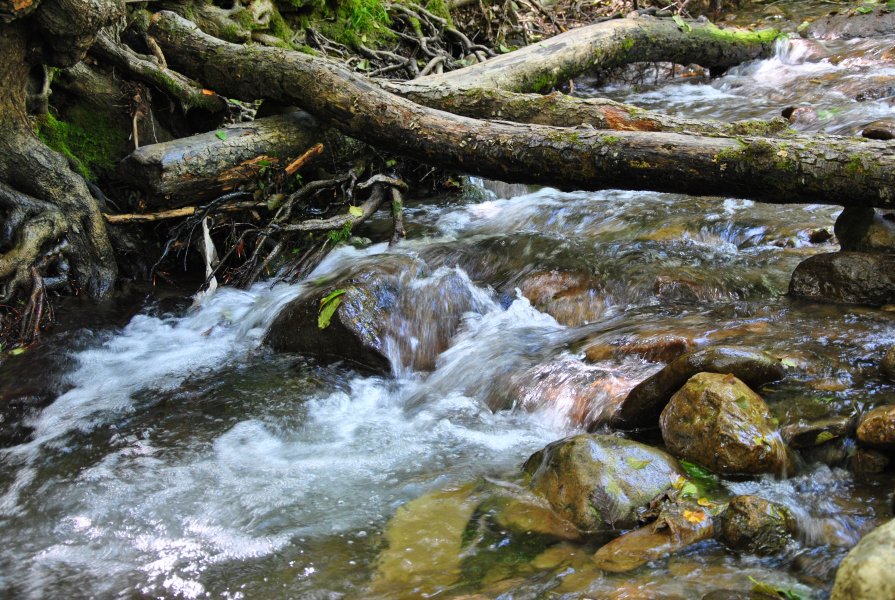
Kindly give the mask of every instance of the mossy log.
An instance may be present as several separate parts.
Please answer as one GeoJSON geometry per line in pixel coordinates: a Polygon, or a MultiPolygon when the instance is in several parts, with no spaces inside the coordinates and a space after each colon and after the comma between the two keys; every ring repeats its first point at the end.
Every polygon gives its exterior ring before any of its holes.
{"type": "Polygon", "coordinates": [[[280,49],[234,45],[203,34],[194,24],[168,11],[154,14],[151,30],[177,69],[227,95],[244,99],[266,98],[297,104],[349,136],[454,170],[503,180],[544,184],[566,189],[618,188],[746,198],[773,203],[821,203],[895,208],[895,148],[886,142],[828,136],[792,136],[784,139],[755,137],[725,138],[663,132],[609,131],[477,120],[425,107],[386,91],[368,79],[326,59],[280,49]]]}
{"type": "Polygon", "coordinates": [[[679,23],[672,19],[643,16],[632,16],[627,18],[610,20],[572,30],[478,64],[463,69],[417,79],[402,84],[405,90],[442,88],[465,89],[476,87],[518,92],[542,92],[581,74],[604,71],[636,62],[672,62],[682,64],[695,63],[717,71],[769,54],[780,32],[775,29],[752,31],[720,28],[709,22],[688,21],[679,23]]]}

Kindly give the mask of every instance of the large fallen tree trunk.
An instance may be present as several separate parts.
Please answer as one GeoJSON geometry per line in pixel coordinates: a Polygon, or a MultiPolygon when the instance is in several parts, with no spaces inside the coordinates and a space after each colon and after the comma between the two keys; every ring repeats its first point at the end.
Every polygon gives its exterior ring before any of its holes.
{"type": "Polygon", "coordinates": [[[401,87],[406,90],[439,88],[466,89],[483,87],[518,92],[546,91],[583,73],[604,71],[636,62],[672,62],[682,64],[695,63],[719,71],[752,59],[768,55],[780,32],[772,28],[755,32],[721,29],[711,23],[639,16],[612,20],[571,30],[556,36],[466,68],[402,83],[401,87]]]}
{"type": "Polygon", "coordinates": [[[472,119],[425,107],[398,96],[328,60],[274,48],[247,47],[227,43],[202,33],[195,25],[171,12],[156,13],[150,30],[179,70],[227,95],[244,99],[269,98],[285,103],[295,103],[352,137],[443,167],[499,179],[544,184],[566,189],[620,188],[742,197],[773,203],[817,203],[895,207],[895,149],[887,143],[827,136],[792,136],[785,139],[745,137],[739,139],[660,133],[563,128],[472,119]]]}

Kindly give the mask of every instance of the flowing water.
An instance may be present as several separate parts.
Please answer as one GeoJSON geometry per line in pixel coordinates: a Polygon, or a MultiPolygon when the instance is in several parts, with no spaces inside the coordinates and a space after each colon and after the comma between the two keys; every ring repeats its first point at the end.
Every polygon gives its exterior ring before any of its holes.
{"type": "MultiPolygon", "coordinates": [[[[751,492],[788,505],[799,523],[800,540],[783,554],[765,558],[733,553],[711,540],[626,575],[604,575],[589,562],[593,547],[559,544],[521,559],[497,543],[487,554],[460,556],[445,537],[468,517],[467,504],[476,481],[516,482],[522,461],[545,444],[581,430],[662,363],[613,349],[655,335],[673,336],[697,347],[721,342],[762,347],[786,359],[788,377],[760,390],[781,423],[840,415],[895,401],[895,387],[880,380],[876,368],[882,351],[895,342],[894,313],[863,308],[814,305],[785,297],[790,273],[805,257],[837,247],[808,241],[814,231],[831,228],[838,209],[827,206],[768,206],[737,199],[616,191],[564,193],[474,182],[464,197],[408,205],[409,240],[390,250],[383,245],[335,250],[308,279],[311,283],[350,270],[376,270],[389,253],[426,266],[406,279],[396,331],[413,332],[413,339],[391,339],[392,376],[378,376],[266,349],[261,339],[280,307],[306,292],[310,284],[258,285],[247,291],[221,289],[199,307],[170,309],[151,301],[124,326],[72,332],[59,345],[67,351],[50,370],[39,356],[14,357],[2,369],[5,386],[20,377],[52,391],[52,403],[25,416],[26,433],[0,449],[0,595],[13,598],[235,598],[446,597],[479,592],[485,597],[696,597],[715,588],[750,589],[753,579],[796,590],[806,597],[825,597],[839,558],[868,530],[890,515],[891,477],[858,478],[843,468],[843,457],[808,456],[793,478],[722,481],[718,497],[751,492]],[[464,312],[431,371],[416,371],[407,357],[431,343],[427,327],[461,302],[464,312]],[[601,350],[584,361],[586,348],[601,350]]],[[[782,43],[773,58],[744,65],[715,80],[682,79],[633,91],[612,86],[596,92],[688,116],[727,119],[776,116],[785,105],[811,104],[818,118],[804,129],[854,134],[865,122],[895,114],[893,95],[877,91],[895,85],[895,64],[882,56],[895,42],[891,39],[782,43]]]]}

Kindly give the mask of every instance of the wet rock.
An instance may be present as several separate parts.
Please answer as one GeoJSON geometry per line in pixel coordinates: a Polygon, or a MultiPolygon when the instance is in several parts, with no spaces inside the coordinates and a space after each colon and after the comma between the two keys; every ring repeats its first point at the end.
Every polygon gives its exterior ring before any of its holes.
{"type": "Polygon", "coordinates": [[[821,244],[826,242],[833,238],[833,234],[826,228],[820,228],[810,232],[808,236],[809,242],[813,244],[821,244]]]}
{"type": "Polygon", "coordinates": [[[781,429],[781,434],[784,440],[790,447],[799,449],[821,445],[850,434],[854,428],[852,419],[848,417],[831,417],[829,418],[815,421],[794,423],[781,429]]]}
{"type": "Polygon", "coordinates": [[[455,270],[443,268],[431,273],[423,262],[412,257],[399,255],[381,255],[375,264],[363,263],[344,272],[287,304],[274,321],[265,341],[275,350],[307,354],[328,361],[342,360],[372,371],[387,373],[391,368],[389,357],[397,359],[401,366],[422,370],[432,370],[436,358],[447,346],[459,327],[464,312],[481,310],[483,304],[462,274],[455,270]],[[319,318],[327,298],[338,304],[327,325],[323,328],[319,318]]]}
{"type": "Polygon", "coordinates": [[[884,598],[895,598],[895,532],[895,520],[890,520],[865,536],[847,555],[840,565],[836,575],[830,600],[878,600],[884,598]]]}
{"type": "Polygon", "coordinates": [[[731,373],[749,385],[756,387],[768,382],[781,379],[785,372],[782,363],[771,355],[759,350],[722,346],[716,346],[688,353],[676,359],[659,372],[640,383],[630,392],[610,421],[610,425],[617,428],[649,427],[655,426],[661,412],[672,396],[696,373],[731,373]]]}
{"type": "Polygon", "coordinates": [[[881,362],[880,368],[882,373],[891,380],[895,381],[895,346],[890,347],[881,362]]]}
{"type": "Polygon", "coordinates": [[[594,555],[594,561],[598,568],[611,572],[625,572],[637,568],[650,561],[660,559],[701,541],[711,538],[715,534],[712,516],[707,509],[691,503],[665,504],[656,521],[619,537],[600,548],[594,555]]]}
{"type": "Polygon", "coordinates": [[[819,118],[815,109],[810,106],[798,106],[796,107],[788,107],[781,112],[782,116],[788,120],[792,125],[808,126],[816,124],[819,118]]]}
{"type": "Polygon", "coordinates": [[[536,494],[546,499],[559,516],[585,532],[595,532],[636,526],[639,512],[652,500],[669,489],[683,475],[677,463],[671,456],[659,450],[630,440],[608,435],[583,434],[563,439],[550,444],[530,457],[522,468],[530,477],[529,487],[536,494]]]}
{"type": "Polygon", "coordinates": [[[884,472],[888,466],[890,461],[889,457],[880,451],[868,448],[856,448],[847,459],[847,466],[849,470],[856,475],[861,476],[877,475],[884,472]]]}
{"type": "Polygon", "coordinates": [[[693,376],[671,399],[660,416],[660,424],[664,441],[670,452],[675,456],[695,462],[717,473],[728,474],[785,473],[791,468],[787,449],[773,423],[767,406],[763,400],[744,383],[732,375],[701,373],[693,376]]]}
{"type": "Polygon", "coordinates": [[[671,334],[661,334],[619,341],[615,343],[598,343],[585,346],[584,350],[587,360],[594,362],[612,359],[619,360],[632,355],[651,362],[671,362],[685,353],[693,349],[695,344],[692,338],[671,334]]]}
{"type": "Polygon", "coordinates": [[[834,227],[835,234],[843,251],[874,252],[895,253],[895,223],[881,216],[875,209],[868,207],[846,207],[838,217],[834,227]]]}
{"type": "Polygon", "coordinates": [[[814,255],[799,264],[792,275],[789,288],[790,295],[815,301],[878,306],[895,303],[895,255],[858,252],[839,252],[814,255]]]}
{"type": "Polygon", "coordinates": [[[596,321],[603,315],[607,307],[603,294],[599,290],[599,281],[588,273],[552,270],[533,273],[518,284],[524,296],[530,300],[533,306],[550,315],[560,323],[569,326],[575,326],[596,321]]]}
{"type": "Polygon", "coordinates": [[[885,449],[895,449],[895,405],[876,407],[861,418],[857,431],[858,442],[868,446],[885,449]]]}
{"type": "Polygon", "coordinates": [[[494,528],[504,530],[516,535],[539,535],[554,541],[577,541],[583,538],[582,532],[574,525],[558,516],[546,501],[529,490],[515,486],[486,483],[483,488],[488,496],[476,509],[472,520],[490,521],[494,528]]]}
{"type": "Polygon", "coordinates": [[[730,502],[727,509],[720,518],[720,538],[728,546],[734,549],[761,555],[769,555],[781,552],[793,540],[791,535],[795,530],[795,522],[789,510],[784,506],[756,496],[744,495],[734,497],[730,502]]]}
{"type": "Polygon", "coordinates": [[[490,388],[487,402],[492,411],[514,407],[534,411],[549,407],[553,413],[566,415],[572,425],[587,427],[597,427],[606,423],[635,384],[622,373],[597,367],[572,358],[562,358],[553,361],[537,364],[528,369],[511,373],[507,385],[497,385],[490,388]]]}
{"type": "Polygon", "coordinates": [[[861,132],[862,137],[870,139],[883,140],[890,140],[895,139],[895,120],[891,119],[882,119],[870,123],[864,126],[861,132]]]}
{"type": "Polygon", "coordinates": [[[849,39],[859,37],[871,37],[895,34],[895,12],[890,12],[880,9],[876,9],[868,14],[857,14],[849,12],[823,17],[813,22],[808,29],[809,35],[814,38],[827,39],[849,39]]]}
{"type": "Polygon", "coordinates": [[[779,600],[780,596],[776,594],[773,595],[754,591],[720,589],[714,590],[702,596],[702,600],[779,600]]]}
{"type": "Polygon", "coordinates": [[[654,283],[654,292],[657,298],[662,302],[666,304],[694,304],[699,302],[702,290],[700,284],[694,280],[682,278],[674,278],[666,276],[657,276],[654,283]]]}

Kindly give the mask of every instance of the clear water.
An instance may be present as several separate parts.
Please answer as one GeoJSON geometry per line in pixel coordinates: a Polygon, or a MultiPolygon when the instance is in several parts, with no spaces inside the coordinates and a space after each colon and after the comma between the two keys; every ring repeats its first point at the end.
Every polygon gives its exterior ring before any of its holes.
{"type": "MultiPolygon", "coordinates": [[[[17,598],[297,598],[458,596],[473,591],[491,597],[694,597],[716,588],[748,589],[751,577],[823,597],[838,559],[863,533],[889,515],[890,477],[860,481],[841,468],[806,463],[793,479],[723,482],[727,493],[756,493],[791,506],[800,524],[801,543],[783,556],[764,558],[734,554],[711,541],[627,575],[604,575],[589,564],[590,549],[558,544],[532,563],[475,581],[431,579],[429,588],[383,573],[389,554],[388,523],[398,509],[432,493],[454,498],[425,516],[414,541],[438,556],[438,522],[447,522],[468,484],[483,478],[513,481],[524,458],[545,444],[581,429],[661,364],[632,356],[583,361],[582,344],[613,344],[659,333],[682,336],[699,345],[723,342],[767,348],[794,365],[786,379],[761,390],[783,425],[804,416],[848,415],[867,407],[895,401],[895,386],[880,381],[875,366],[883,349],[895,343],[893,312],[813,305],[785,298],[790,273],[804,257],[836,247],[809,243],[810,232],[832,226],[837,210],[828,206],[766,206],[743,200],[615,191],[566,193],[491,186],[492,191],[408,207],[409,240],[395,248],[339,249],[309,279],[380,262],[384,253],[411,255],[428,265],[429,273],[408,286],[405,319],[411,326],[440,317],[429,292],[448,275],[457,295],[476,300],[431,373],[409,370],[396,342],[393,376],[377,377],[291,355],[274,355],[260,343],[278,309],[304,292],[303,285],[258,285],[246,292],[223,288],[197,308],[166,313],[152,305],[121,328],[74,336],[51,404],[29,418],[31,438],[0,450],[0,595],[17,598]],[[584,282],[572,301],[538,309],[522,291],[537,292],[533,277],[553,272],[571,273],[584,282]]],[[[800,54],[799,39],[768,60],[745,65],[710,83],[675,82],[640,91],[607,90],[620,99],[689,116],[728,119],[775,115],[781,106],[803,100],[832,113],[818,128],[842,133],[893,111],[891,98],[859,102],[849,98],[871,78],[891,73],[874,52],[894,40],[830,47],[837,59],[800,54]]],[[[21,371],[43,368],[25,355],[12,364],[21,371]]]]}

